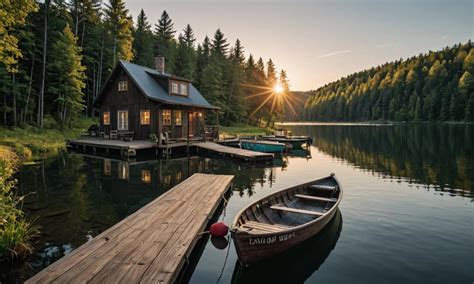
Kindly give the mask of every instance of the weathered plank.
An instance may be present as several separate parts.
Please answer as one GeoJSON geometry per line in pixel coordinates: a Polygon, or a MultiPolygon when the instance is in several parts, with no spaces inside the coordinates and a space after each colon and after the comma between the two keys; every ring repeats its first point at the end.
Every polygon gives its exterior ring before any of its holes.
{"type": "Polygon", "coordinates": [[[171,282],[175,280],[197,241],[199,233],[203,231],[219,204],[222,196],[230,186],[233,176],[217,175],[195,174],[120,222],[29,279],[26,283],[108,283],[171,282]]]}
{"type": "Polygon", "coordinates": [[[212,142],[203,142],[194,144],[197,147],[201,149],[221,155],[227,156],[233,158],[238,158],[246,160],[257,161],[269,161],[273,160],[274,156],[272,153],[266,153],[248,150],[232,147],[222,145],[212,142]]]}

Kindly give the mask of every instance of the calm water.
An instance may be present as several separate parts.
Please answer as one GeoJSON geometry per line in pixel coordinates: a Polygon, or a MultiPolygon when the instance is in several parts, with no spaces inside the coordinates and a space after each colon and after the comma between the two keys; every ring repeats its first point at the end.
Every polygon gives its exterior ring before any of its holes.
{"type": "Polygon", "coordinates": [[[193,283],[263,283],[334,283],[402,283],[473,283],[474,277],[474,127],[462,125],[402,125],[386,126],[320,125],[316,126],[294,126],[293,133],[313,136],[314,143],[309,152],[302,151],[275,161],[272,167],[256,167],[203,157],[197,157],[129,163],[65,153],[57,157],[24,167],[18,175],[20,191],[25,194],[34,190],[38,194],[29,196],[24,206],[41,227],[42,236],[37,245],[37,253],[25,261],[12,264],[1,263],[0,283],[17,282],[27,278],[130,214],[195,172],[234,174],[235,178],[232,195],[226,208],[219,218],[229,225],[237,211],[250,202],[278,190],[335,172],[341,181],[345,190],[340,211],[324,231],[299,247],[264,263],[245,269],[238,264],[234,246],[205,238],[194,253],[197,259],[191,262],[183,278],[193,283]]]}

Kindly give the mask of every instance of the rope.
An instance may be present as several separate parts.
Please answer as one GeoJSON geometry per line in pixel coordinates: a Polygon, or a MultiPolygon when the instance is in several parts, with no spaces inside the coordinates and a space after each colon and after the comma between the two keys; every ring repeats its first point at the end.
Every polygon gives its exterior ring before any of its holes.
{"type": "Polygon", "coordinates": [[[227,236],[228,242],[228,246],[225,259],[221,270],[218,278],[216,282],[217,283],[219,283],[223,275],[228,258],[231,244],[232,240],[232,239],[229,234],[228,238],[227,236]]]}

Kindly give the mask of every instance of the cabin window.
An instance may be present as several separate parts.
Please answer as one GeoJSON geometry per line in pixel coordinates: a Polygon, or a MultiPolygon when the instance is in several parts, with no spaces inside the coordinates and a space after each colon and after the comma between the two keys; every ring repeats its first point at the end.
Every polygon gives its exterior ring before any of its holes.
{"type": "Polygon", "coordinates": [[[120,81],[118,84],[118,91],[121,92],[126,91],[128,90],[128,86],[127,81],[120,81]]]}
{"type": "Polygon", "coordinates": [[[182,111],[180,110],[175,110],[173,114],[174,116],[175,126],[182,126],[182,111]]]}
{"type": "Polygon", "coordinates": [[[187,96],[188,94],[188,84],[186,83],[180,83],[180,95],[187,96]]]}
{"type": "Polygon", "coordinates": [[[103,125],[110,125],[110,112],[103,112],[103,125]]]}
{"type": "Polygon", "coordinates": [[[144,183],[150,183],[151,181],[151,172],[148,170],[143,169],[141,172],[141,181],[144,183]]]}
{"type": "Polygon", "coordinates": [[[144,110],[140,111],[140,119],[141,125],[149,125],[150,123],[150,111],[148,110],[144,110]]]}
{"type": "Polygon", "coordinates": [[[164,109],[162,115],[163,121],[163,125],[171,125],[171,110],[168,110],[164,109]]]}
{"type": "Polygon", "coordinates": [[[118,130],[128,130],[128,111],[118,111],[118,130]]]}
{"type": "Polygon", "coordinates": [[[177,82],[173,82],[171,83],[172,87],[172,94],[179,94],[179,84],[177,82]]]}

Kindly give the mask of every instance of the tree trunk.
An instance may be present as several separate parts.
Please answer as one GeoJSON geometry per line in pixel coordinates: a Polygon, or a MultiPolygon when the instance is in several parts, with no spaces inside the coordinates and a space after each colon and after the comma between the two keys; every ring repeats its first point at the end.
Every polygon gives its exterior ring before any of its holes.
{"type": "Polygon", "coordinates": [[[44,105],[44,91],[45,87],[46,65],[47,46],[48,24],[48,12],[50,1],[51,0],[46,0],[45,3],[45,12],[44,27],[43,48],[43,58],[42,73],[42,77],[40,93],[38,103],[38,114],[37,123],[39,127],[43,127],[44,105]]]}
{"type": "Polygon", "coordinates": [[[3,104],[4,102],[3,111],[4,109],[3,114],[3,121],[4,119],[3,123],[5,127],[7,124],[7,98],[5,85],[3,85],[3,99],[4,97],[3,104]]]}
{"type": "Polygon", "coordinates": [[[12,84],[13,102],[13,126],[16,127],[17,125],[17,114],[16,97],[16,80],[15,73],[13,73],[12,76],[12,80],[13,86],[12,84]]]}
{"type": "Polygon", "coordinates": [[[29,102],[32,88],[33,74],[34,68],[35,56],[33,55],[31,68],[30,72],[30,76],[29,81],[27,98],[25,106],[24,117],[23,115],[22,122],[24,123],[26,122],[26,118],[28,111],[29,102]]]}

